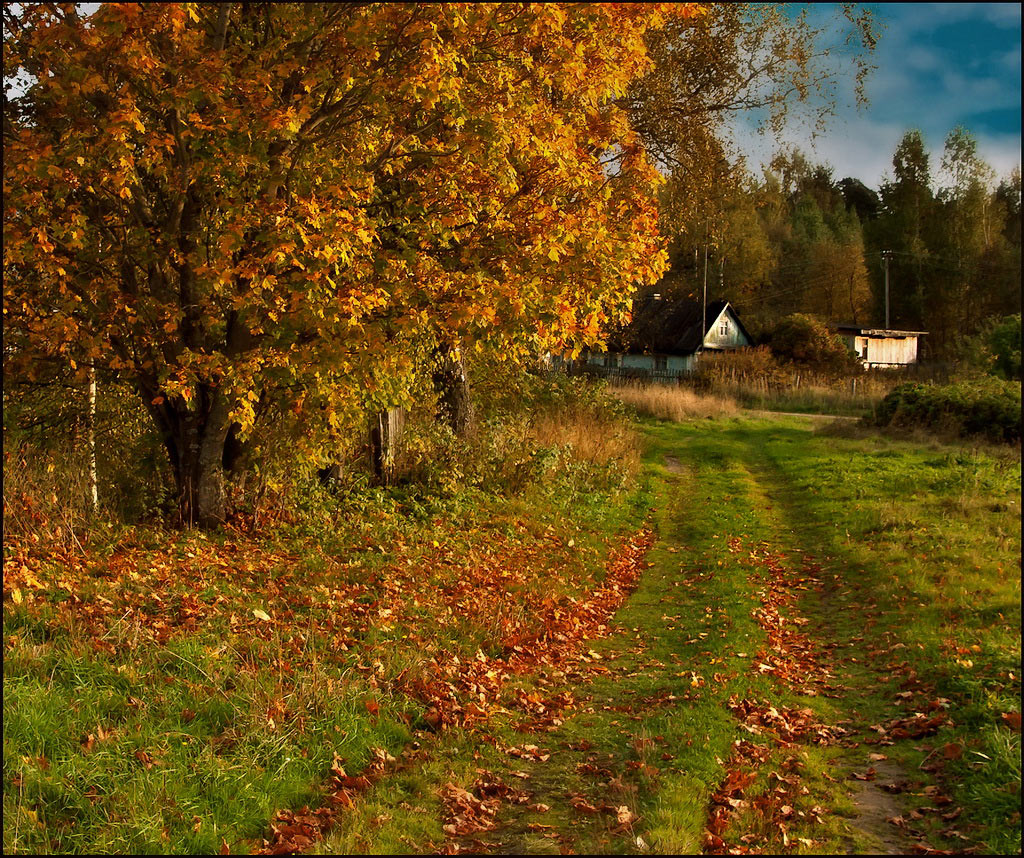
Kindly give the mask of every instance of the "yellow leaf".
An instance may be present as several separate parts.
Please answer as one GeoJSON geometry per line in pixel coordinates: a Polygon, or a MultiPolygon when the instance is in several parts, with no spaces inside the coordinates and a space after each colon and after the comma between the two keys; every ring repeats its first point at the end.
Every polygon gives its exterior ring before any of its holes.
{"type": "Polygon", "coordinates": [[[254,609],[252,612],[255,617],[263,621],[270,621],[271,617],[265,612],[260,609],[254,609]]]}

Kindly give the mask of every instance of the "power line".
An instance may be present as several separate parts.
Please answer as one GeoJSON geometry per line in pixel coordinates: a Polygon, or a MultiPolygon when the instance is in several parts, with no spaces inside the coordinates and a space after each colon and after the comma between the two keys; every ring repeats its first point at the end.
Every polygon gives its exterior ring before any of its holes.
{"type": "Polygon", "coordinates": [[[838,279],[837,275],[830,273],[822,273],[803,281],[800,285],[768,293],[758,293],[750,297],[760,302],[770,300],[814,288],[825,284],[834,279],[838,279]]]}
{"type": "MultiPolygon", "coordinates": [[[[938,256],[930,253],[926,255],[921,255],[908,251],[898,250],[888,251],[888,252],[906,257],[910,257],[919,264],[931,265],[942,268],[941,263],[946,263],[958,266],[962,265],[964,261],[942,256],[938,256]]],[[[1002,263],[996,263],[998,267],[1003,267],[1008,270],[1014,270],[1017,266],[1012,262],[1008,262],[1002,263]]],[[[874,251],[864,256],[877,256],[886,251],[874,251]]]]}

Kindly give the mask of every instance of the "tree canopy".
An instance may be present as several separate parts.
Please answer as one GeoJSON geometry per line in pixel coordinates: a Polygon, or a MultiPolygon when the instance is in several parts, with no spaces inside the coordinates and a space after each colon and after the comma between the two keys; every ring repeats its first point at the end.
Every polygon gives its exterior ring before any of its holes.
{"type": "Polygon", "coordinates": [[[669,20],[698,14],[695,4],[509,6],[502,4],[105,4],[86,17],[71,3],[5,6],[5,77],[28,74],[28,90],[4,106],[5,371],[30,377],[52,368],[94,368],[131,382],[163,435],[175,473],[186,519],[209,523],[223,516],[222,463],[228,433],[247,433],[268,397],[283,395],[296,410],[317,406],[326,426],[339,423],[343,402],[393,401],[422,341],[493,349],[511,356],[596,343],[608,321],[621,318],[636,284],[654,281],[664,269],[654,192],[660,178],[617,100],[650,66],[644,36],[669,20]]]}

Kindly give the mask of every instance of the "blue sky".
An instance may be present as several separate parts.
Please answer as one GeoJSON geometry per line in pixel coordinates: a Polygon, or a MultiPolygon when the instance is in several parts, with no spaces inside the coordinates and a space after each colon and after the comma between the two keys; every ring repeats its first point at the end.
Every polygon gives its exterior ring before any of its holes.
{"type": "MultiPolygon", "coordinates": [[[[813,144],[808,130],[794,126],[783,135],[784,142],[798,145],[816,160],[833,165],[837,179],[852,174],[874,188],[891,168],[892,153],[906,129],[919,128],[932,155],[933,176],[938,174],[944,138],[958,124],[968,128],[978,141],[979,154],[1002,177],[1021,162],[1021,5],[1014,3],[893,3],[870,5],[880,23],[880,36],[873,60],[876,67],[867,82],[868,107],[858,112],[853,105],[851,73],[840,88],[838,115],[813,144]]],[[[777,147],[778,140],[756,138],[747,127],[737,128],[737,143],[749,153],[751,167],[777,147]]],[[[835,4],[815,4],[811,15],[825,17],[833,12],[835,4]]]]}

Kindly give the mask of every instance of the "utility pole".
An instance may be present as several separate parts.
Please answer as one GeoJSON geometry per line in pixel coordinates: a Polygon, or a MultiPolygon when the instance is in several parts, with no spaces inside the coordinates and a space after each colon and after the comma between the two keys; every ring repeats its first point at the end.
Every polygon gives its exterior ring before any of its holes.
{"type": "Polygon", "coordinates": [[[891,251],[885,249],[881,254],[884,264],[885,300],[885,327],[888,331],[890,324],[889,293],[889,262],[891,251]]]}
{"type": "Polygon", "coordinates": [[[704,343],[706,336],[706,321],[707,287],[708,261],[708,242],[709,238],[708,221],[706,218],[706,228],[704,254],[703,296],[702,297],[702,316],[701,320],[702,326],[702,334],[700,348],[703,349],[704,343]]]}

